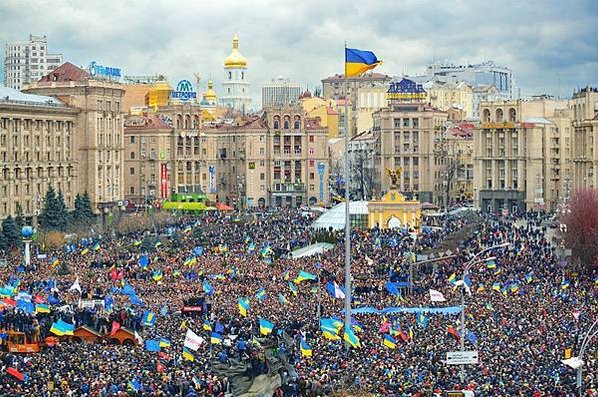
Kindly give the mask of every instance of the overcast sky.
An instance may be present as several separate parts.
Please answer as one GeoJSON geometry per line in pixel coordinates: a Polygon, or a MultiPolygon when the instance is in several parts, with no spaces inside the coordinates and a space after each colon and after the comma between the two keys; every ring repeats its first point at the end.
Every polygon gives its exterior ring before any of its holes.
{"type": "MultiPolygon", "coordinates": [[[[0,43],[26,39],[30,33],[48,36],[50,52],[63,52],[66,61],[86,66],[93,60],[103,65],[122,68],[125,75],[166,74],[172,86],[181,78],[192,80],[194,71],[201,74],[203,92],[208,76],[213,76],[218,94],[223,73],[223,59],[230,53],[232,34],[238,32],[241,52],[248,60],[248,70],[254,101],[259,101],[261,85],[275,76],[283,75],[312,89],[325,77],[343,71],[343,45],[346,40],[349,47],[372,50],[384,63],[377,71],[391,75],[423,73],[425,65],[435,59],[455,62],[474,63],[490,59],[514,70],[516,81],[524,96],[543,93],[569,96],[574,88],[598,84],[598,2],[594,0],[494,1],[463,0],[451,1],[419,0],[263,0],[258,1],[158,0],[145,1],[129,0],[29,0],[0,0],[0,43]]],[[[0,55],[2,73],[4,51],[0,55]]]]}

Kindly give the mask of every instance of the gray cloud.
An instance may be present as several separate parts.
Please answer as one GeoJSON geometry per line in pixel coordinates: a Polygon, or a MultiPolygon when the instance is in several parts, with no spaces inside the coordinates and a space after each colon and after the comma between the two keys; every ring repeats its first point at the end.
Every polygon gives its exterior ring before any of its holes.
{"type": "Polygon", "coordinates": [[[29,33],[48,35],[50,50],[63,52],[66,60],[85,66],[91,61],[122,68],[125,74],[167,74],[172,85],[182,78],[190,79],[196,71],[204,77],[202,91],[208,76],[212,76],[218,89],[222,74],[222,61],[229,53],[233,32],[239,32],[241,51],[248,59],[253,96],[259,102],[260,86],[274,76],[284,75],[306,86],[315,87],[322,78],[343,71],[343,47],[345,40],[352,47],[373,50],[384,63],[379,71],[393,75],[406,71],[412,74],[423,72],[425,64],[435,59],[474,63],[488,58],[512,68],[524,95],[543,93],[569,95],[575,87],[598,83],[598,8],[593,0],[497,1],[491,3],[472,0],[441,2],[429,0],[304,1],[225,1],[211,2],[195,0],[117,1],[40,0],[36,1],[4,0],[0,3],[0,42],[25,39],[29,33]]]}

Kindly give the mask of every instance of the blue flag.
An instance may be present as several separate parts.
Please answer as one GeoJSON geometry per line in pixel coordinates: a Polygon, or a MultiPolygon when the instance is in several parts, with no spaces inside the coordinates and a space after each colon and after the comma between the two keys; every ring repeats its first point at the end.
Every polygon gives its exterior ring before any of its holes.
{"type": "Polygon", "coordinates": [[[475,334],[471,331],[469,331],[467,335],[467,340],[473,345],[475,345],[477,342],[477,338],[475,334]]]}
{"type": "Polygon", "coordinates": [[[160,342],[157,340],[146,340],[145,343],[146,350],[154,352],[160,352],[161,348],[160,347],[160,342]]]}

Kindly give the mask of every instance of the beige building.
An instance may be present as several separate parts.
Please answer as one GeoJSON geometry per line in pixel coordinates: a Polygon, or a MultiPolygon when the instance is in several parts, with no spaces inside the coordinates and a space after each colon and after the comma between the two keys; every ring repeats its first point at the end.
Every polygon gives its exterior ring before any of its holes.
{"type": "Polygon", "coordinates": [[[372,116],[375,111],[387,106],[387,97],[388,84],[369,85],[358,88],[357,93],[357,103],[355,119],[357,135],[372,129],[373,125],[373,118],[372,116]]]}
{"type": "Polygon", "coordinates": [[[39,80],[26,86],[24,92],[56,97],[70,107],[79,110],[76,120],[76,131],[73,135],[72,150],[73,160],[77,163],[78,192],[88,191],[94,211],[107,213],[124,198],[123,163],[124,136],[122,115],[123,85],[117,82],[92,76],[86,71],[72,64],[67,62],[39,80]]]}
{"type": "Polygon", "coordinates": [[[219,124],[203,129],[207,139],[208,193],[212,200],[238,206],[296,206],[329,201],[328,183],[329,167],[327,146],[328,130],[319,124],[318,120],[307,117],[300,105],[265,108],[263,116],[245,118],[232,124],[219,124]]]}
{"type": "Polygon", "coordinates": [[[447,157],[443,168],[440,172],[443,177],[443,186],[448,197],[444,201],[449,203],[449,205],[470,203],[473,202],[474,166],[474,155],[473,133],[475,126],[473,123],[460,122],[451,126],[447,129],[446,140],[447,157]]]}
{"type": "Polygon", "coordinates": [[[375,168],[374,187],[374,195],[379,197],[389,190],[391,184],[391,180],[386,170],[401,170],[398,179],[398,191],[416,194],[420,202],[433,202],[441,204],[442,194],[442,186],[439,173],[446,159],[437,159],[438,146],[446,132],[447,113],[427,105],[424,101],[426,96],[421,87],[408,79],[404,79],[396,85],[401,87],[401,93],[389,94],[389,106],[373,113],[374,157],[375,168]]]}
{"type": "Polygon", "coordinates": [[[473,90],[471,86],[464,82],[456,82],[458,83],[435,81],[424,84],[423,86],[426,91],[428,103],[441,110],[447,111],[456,109],[464,112],[460,119],[467,119],[473,117],[473,90]]]}
{"type": "Polygon", "coordinates": [[[482,103],[481,108],[482,123],[474,131],[474,192],[476,206],[484,211],[503,211],[522,212],[528,210],[553,210],[569,188],[571,181],[571,112],[566,101],[540,97],[532,100],[498,101],[482,103]]]}
{"type": "Polygon", "coordinates": [[[598,99],[598,89],[588,87],[574,94],[570,104],[571,109],[573,113],[572,151],[572,171],[573,185],[577,188],[594,188],[598,187],[598,99]]]}
{"type": "Polygon", "coordinates": [[[315,97],[308,91],[307,91],[301,95],[299,101],[308,117],[313,118],[318,118],[321,126],[328,129],[329,138],[334,138],[338,137],[339,127],[339,113],[333,108],[336,108],[336,100],[326,100],[319,97],[315,97]]]}
{"type": "Polygon", "coordinates": [[[73,208],[75,195],[79,192],[77,159],[75,155],[76,123],[80,110],[69,107],[52,97],[25,94],[9,88],[0,87],[0,220],[9,215],[15,215],[16,203],[20,204],[26,216],[36,216],[43,207],[43,200],[49,186],[63,193],[65,202],[69,208],[73,208]]]}
{"type": "Polygon", "coordinates": [[[364,130],[358,130],[357,125],[359,95],[358,91],[361,89],[374,86],[387,86],[391,80],[390,76],[378,73],[366,73],[362,75],[347,78],[346,90],[344,75],[338,74],[329,77],[322,80],[323,92],[324,99],[334,99],[338,100],[336,110],[339,114],[339,133],[344,134],[344,100],[347,96],[349,100],[348,128],[350,132],[350,136],[354,136],[364,130]]]}

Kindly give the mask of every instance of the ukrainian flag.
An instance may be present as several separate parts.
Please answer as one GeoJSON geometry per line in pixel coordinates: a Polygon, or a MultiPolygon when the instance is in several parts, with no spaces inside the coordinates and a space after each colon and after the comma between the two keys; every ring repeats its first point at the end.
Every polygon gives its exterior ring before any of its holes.
{"type": "Polygon", "coordinates": [[[355,335],[350,327],[346,327],[345,330],[344,334],[343,339],[347,342],[354,348],[360,348],[361,346],[359,338],[355,335]]]}
{"type": "Polygon", "coordinates": [[[274,327],[274,324],[264,319],[261,319],[260,317],[259,321],[260,333],[264,335],[269,335],[272,331],[274,327]]]}
{"type": "Polygon", "coordinates": [[[184,230],[184,233],[191,233],[192,229],[192,227],[191,226],[187,226],[184,230]]]}
{"type": "Polygon", "coordinates": [[[247,316],[247,310],[248,310],[250,306],[250,302],[249,299],[245,298],[239,298],[238,304],[239,310],[241,315],[245,317],[247,316]]]}
{"type": "Polygon", "coordinates": [[[163,279],[163,275],[162,271],[158,270],[156,270],[153,274],[153,280],[157,282],[163,279]]]}
{"type": "Polygon", "coordinates": [[[50,309],[48,305],[46,304],[37,304],[35,308],[36,313],[50,313],[50,309]]]}
{"type": "Polygon", "coordinates": [[[492,289],[498,292],[500,292],[501,288],[501,286],[499,282],[493,284],[492,289]]]}
{"type": "Polygon", "coordinates": [[[326,339],[333,340],[339,340],[341,339],[340,336],[339,336],[331,330],[324,328],[323,329],[323,335],[326,339]]]}
{"type": "Polygon", "coordinates": [[[266,292],[264,288],[262,287],[257,291],[255,295],[256,299],[260,301],[266,298],[266,292]]]}
{"type": "Polygon", "coordinates": [[[563,282],[561,284],[561,289],[564,290],[568,288],[569,288],[570,284],[571,283],[567,280],[563,280],[563,282]]]}
{"type": "Polygon", "coordinates": [[[312,355],[312,349],[306,342],[303,338],[301,338],[300,345],[301,355],[305,357],[311,357],[312,355]]]}
{"type": "Polygon", "coordinates": [[[298,294],[298,290],[296,286],[290,282],[288,282],[289,287],[292,293],[296,296],[298,294]]]}
{"type": "Polygon", "coordinates": [[[280,293],[278,293],[279,301],[281,305],[283,305],[287,303],[288,301],[284,295],[280,293]]]}
{"type": "Polygon", "coordinates": [[[169,348],[171,345],[171,341],[167,339],[163,338],[160,338],[159,346],[162,348],[169,348]]]}
{"type": "Polygon", "coordinates": [[[346,77],[358,76],[374,68],[383,62],[379,61],[374,53],[370,51],[366,51],[355,49],[345,48],[345,73],[346,77]]]}
{"type": "Polygon", "coordinates": [[[391,349],[395,349],[396,347],[396,340],[391,336],[387,334],[385,334],[384,337],[383,344],[387,347],[391,349]]]}
{"type": "Polygon", "coordinates": [[[89,252],[89,248],[86,248],[82,250],[81,255],[85,255],[89,252]]]}
{"type": "Polygon", "coordinates": [[[61,319],[58,320],[58,321],[52,324],[50,331],[51,332],[58,336],[69,335],[73,335],[74,327],[74,325],[65,322],[61,319]]]}
{"type": "Polygon", "coordinates": [[[52,267],[56,267],[60,264],[60,260],[57,258],[55,258],[52,263],[52,265],[51,263],[52,267]]]}
{"type": "Polygon", "coordinates": [[[493,260],[488,260],[486,264],[488,269],[493,269],[497,267],[496,262],[493,260]]]}
{"type": "Polygon", "coordinates": [[[293,282],[297,284],[305,280],[317,280],[317,276],[313,274],[304,271],[300,271],[298,275],[293,281],[293,282]]]}
{"type": "Polygon", "coordinates": [[[447,281],[452,284],[455,283],[456,277],[456,273],[453,273],[448,279],[447,281]]]}
{"type": "Polygon", "coordinates": [[[99,243],[97,243],[93,246],[93,250],[95,251],[99,251],[100,249],[101,248],[99,243]]]}
{"type": "Polygon", "coordinates": [[[222,344],[222,340],[223,340],[222,336],[219,333],[213,332],[211,334],[211,339],[210,339],[212,344],[222,344]]]}
{"type": "Polygon", "coordinates": [[[207,331],[212,331],[212,327],[209,321],[207,320],[205,320],[203,324],[203,329],[207,331]]]}
{"type": "Polygon", "coordinates": [[[484,285],[481,285],[477,288],[476,292],[479,292],[477,293],[485,291],[485,287],[484,285]]]}
{"type": "Polygon", "coordinates": [[[529,284],[533,281],[533,278],[531,274],[527,274],[525,278],[528,285],[529,284]]]}
{"type": "Polygon", "coordinates": [[[193,355],[190,351],[190,350],[184,347],[183,348],[183,358],[186,360],[190,361],[194,361],[195,359],[193,355]]]}

